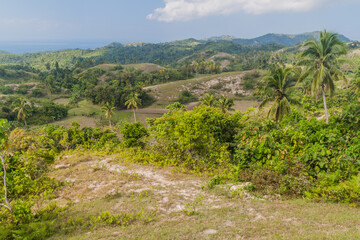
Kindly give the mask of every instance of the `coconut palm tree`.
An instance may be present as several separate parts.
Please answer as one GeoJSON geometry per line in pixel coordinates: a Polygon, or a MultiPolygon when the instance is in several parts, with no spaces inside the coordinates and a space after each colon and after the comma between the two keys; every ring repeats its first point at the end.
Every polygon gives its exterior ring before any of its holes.
{"type": "Polygon", "coordinates": [[[134,122],[136,122],[136,110],[141,104],[141,99],[139,98],[139,94],[135,92],[134,92],[129,95],[125,104],[129,110],[130,107],[133,111],[134,115],[134,122]]]}
{"type": "Polygon", "coordinates": [[[268,117],[271,116],[275,116],[275,119],[277,122],[281,120],[283,116],[288,115],[291,111],[291,105],[300,105],[299,102],[291,98],[288,94],[288,90],[295,85],[295,82],[290,76],[293,70],[291,68],[287,68],[279,66],[270,72],[270,74],[265,77],[266,83],[265,87],[267,91],[271,91],[271,94],[265,98],[262,102],[259,107],[260,109],[267,105],[267,104],[272,103],[272,105],[268,113],[268,117]]]}
{"type": "Polygon", "coordinates": [[[27,109],[26,109],[28,105],[27,106],[27,101],[23,99],[19,98],[18,97],[18,102],[17,106],[13,109],[13,112],[17,112],[17,118],[18,120],[22,119],[24,121],[25,125],[26,127],[27,125],[26,118],[28,117],[27,113],[27,109]]]}
{"type": "Polygon", "coordinates": [[[218,101],[218,105],[221,110],[225,113],[227,111],[233,110],[232,108],[234,105],[234,100],[232,99],[230,99],[224,95],[221,95],[218,101]]]}
{"type": "Polygon", "coordinates": [[[110,128],[112,127],[111,122],[112,113],[115,109],[115,106],[114,108],[111,104],[110,105],[108,101],[102,108],[103,111],[104,109],[105,114],[105,118],[107,118],[108,119],[110,128]]]}
{"type": "Polygon", "coordinates": [[[326,90],[331,96],[335,89],[334,81],[341,79],[347,81],[343,73],[337,68],[337,58],[341,55],[347,53],[345,42],[338,39],[338,34],[334,33],[330,33],[325,30],[321,32],[319,40],[307,40],[304,45],[306,48],[301,55],[302,60],[297,64],[305,66],[304,72],[299,79],[300,82],[312,74],[311,91],[312,95],[315,96],[321,92],[323,99],[326,118],[326,124],[329,120],[329,116],[326,103],[326,90]]]}

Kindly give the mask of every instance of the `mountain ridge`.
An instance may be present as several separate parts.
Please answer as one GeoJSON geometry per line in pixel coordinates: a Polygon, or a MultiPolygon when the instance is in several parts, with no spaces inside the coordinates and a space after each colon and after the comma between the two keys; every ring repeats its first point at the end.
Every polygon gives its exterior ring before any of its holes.
{"type": "MultiPolygon", "coordinates": [[[[215,36],[198,40],[193,38],[189,38],[187,39],[174,41],[168,43],[180,42],[178,43],[183,43],[191,40],[195,42],[196,41],[200,43],[215,42],[227,41],[242,45],[251,46],[260,46],[274,43],[286,46],[290,46],[295,45],[307,40],[312,39],[318,39],[319,37],[320,31],[311,32],[296,34],[269,33],[253,38],[240,38],[233,36],[227,35],[215,36]]],[[[347,42],[353,41],[341,34],[339,35],[340,40],[347,42]]]]}

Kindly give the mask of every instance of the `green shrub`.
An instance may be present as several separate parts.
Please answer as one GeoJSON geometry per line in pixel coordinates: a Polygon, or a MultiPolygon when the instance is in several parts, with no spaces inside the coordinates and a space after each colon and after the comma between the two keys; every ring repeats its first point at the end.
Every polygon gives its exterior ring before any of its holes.
{"type": "Polygon", "coordinates": [[[190,102],[194,102],[198,101],[198,98],[187,90],[183,90],[179,95],[178,100],[181,104],[186,104],[190,102]]]}
{"type": "Polygon", "coordinates": [[[14,91],[18,94],[26,95],[28,93],[29,89],[30,89],[34,86],[28,85],[19,85],[17,89],[14,91]]]}
{"type": "Polygon", "coordinates": [[[7,95],[8,94],[13,94],[14,92],[13,88],[12,88],[8,86],[4,86],[0,88],[0,92],[3,94],[7,95]]]}
{"type": "Polygon", "coordinates": [[[44,96],[45,96],[45,94],[41,89],[37,88],[33,89],[35,90],[32,90],[30,97],[31,95],[31,97],[40,98],[44,96]]]}
{"type": "Polygon", "coordinates": [[[312,199],[324,200],[329,201],[337,202],[350,203],[357,205],[355,206],[360,206],[360,175],[356,175],[358,176],[354,176],[348,180],[338,183],[338,177],[336,177],[331,179],[327,179],[321,183],[315,188],[308,192],[306,192],[306,197],[312,199]],[[327,184],[329,186],[323,186],[327,184]]]}
{"type": "Polygon", "coordinates": [[[208,170],[212,171],[219,167],[227,164],[230,160],[230,151],[232,151],[232,144],[236,130],[238,115],[231,115],[223,112],[219,109],[202,105],[196,108],[192,111],[175,111],[167,114],[160,118],[151,121],[149,130],[151,138],[151,149],[156,152],[161,153],[171,158],[176,160],[178,165],[183,165],[189,168],[199,171],[208,170]]]}
{"type": "Polygon", "coordinates": [[[142,139],[143,137],[148,136],[148,133],[145,127],[141,123],[137,122],[135,123],[126,123],[121,130],[121,132],[123,135],[123,141],[125,146],[128,147],[143,147],[144,143],[142,139]]]}

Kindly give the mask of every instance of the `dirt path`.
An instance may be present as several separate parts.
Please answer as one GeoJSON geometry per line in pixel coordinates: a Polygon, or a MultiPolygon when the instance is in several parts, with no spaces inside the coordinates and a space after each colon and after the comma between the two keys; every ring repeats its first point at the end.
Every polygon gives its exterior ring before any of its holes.
{"type": "Polygon", "coordinates": [[[163,212],[168,214],[172,212],[183,211],[187,202],[195,201],[197,196],[204,195],[204,203],[210,205],[214,208],[218,208],[224,204],[223,199],[202,190],[201,185],[206,185],[206,181],[187,175],[171,171],[171,169],[157,169],[153,167],[133,164],[120,164],[116,157],[112,157],[99,159],[89,156],[82,158],[76,162],[73,162],[73,156],[65,156],[54,165],[54,169],[52,176],[61,180],[64,180],[71,183],[71,187],[66,189],[59,194],[58,201],[63,203],[70,200],[75,203],[81,201],[90,201],[95,198],[111,195],[117,192],[138,193],[149,191],[156,193],[156,197],[158,209],[163,212]]]}
{"type": "Polygon", "coordinates": [[[57,193],[56,201],[61,205],[70,204],[69,217],[97,215],[105,211],[120,214],[126,213],[141,214],[142,218],[126,227],[112,227],[96,229],[92,231],[78,231],[71,236],[67,235],[55,236],[51,239],[360,239],[360,210],[343,204],[323,203],[316,203],[304,200],[266,200],[261,197],[254,197],[242,190],[243,186],[231,184],[219,185],[210,191],[206,187],[210,179],[178,172],[171,168],[158,168],[148,165],[141,165],[124,161],[120,155],[106,156],[97,156],[89,154],[70,155],[57,159],[50,175],[56,179],[68,181],[68,185],[57,193]]]}

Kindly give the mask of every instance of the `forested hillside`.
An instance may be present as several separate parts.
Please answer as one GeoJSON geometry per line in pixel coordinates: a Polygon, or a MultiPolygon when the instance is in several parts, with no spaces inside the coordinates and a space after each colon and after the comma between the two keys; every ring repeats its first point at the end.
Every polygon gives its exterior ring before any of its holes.
{"type": "MultiPolygon", "coordinates": [[[[4,52],[0,53],[0,64],[29,64],[33,67],[43,70],[46,68],[46,64],[54,64],[56,61],[62,67],[73,67],[76,63],[86,65],[95,65],[101,63],[117,63],[121,64],[138,63],[153,63],[165,65],[177,66],[179,60],[190,55],[196,56],[203,54],[210,56],[214,55],[219,52],[229,53],[227,54],[245,55],[251,53],[259,53],[278,50],[286,46],[290,46],[298,44],[309,39],[315,39],[319,35],[319,31],[310,33],[294,35],[278,34],[269,34],[253,39],[243,39],[232,37],[215,37],[202,40],[189,39],[157,44],[143,43],[121,44],[115,42],[101,48],[84,50],[80,49],[58,51],[52,52],[43,52],[20,54],[12,54],[4,52]]],[[[339,38],[349,43],[349,39],[342,35],[339,38]]]]}

